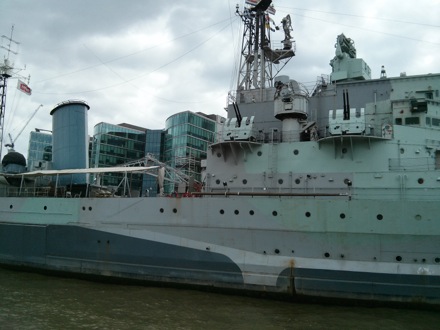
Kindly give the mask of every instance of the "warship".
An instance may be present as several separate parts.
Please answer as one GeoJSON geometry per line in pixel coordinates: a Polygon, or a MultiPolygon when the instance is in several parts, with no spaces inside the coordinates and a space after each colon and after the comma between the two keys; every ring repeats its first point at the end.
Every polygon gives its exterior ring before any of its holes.
{"type": "MultiPolygon", "coordinates": [[[[440,74],[388,77],[383,70],[380,78],[372,79],[370,67],[357,55],[354,41],[342,34],[337,37],[331,75],[320,77],[312,91],[308,91],[301,83],[279,74],[296,52],[289,14],[281,21],[282,28],[272,28],[271,1],[256,1],[237,13],[244,25],[237,89],[228,94],[227,117],[217,132],[217,140],[209,146],[207,159],[203,161],[203,184],[201,189],[193,189],[193,184],[181,185],[174,196],[143,197],[119,196],[96,185],[86,184],[81,192],[69,191],[73,178],[108,172],[157,174],[159,186],[164,178],[162,165],[112,168],[72,168],[59,163],[54,169],[29,172],[6,169],[23,161],[15,155],[3,160],[4,170],[1,176],[0,205],[0,265],[72,274],[231,290],[289,297],[310,297],[314,299],[345,299],[361,301],[411,303],[436,306],[440,301],[440,74]],[[276,44],[272,36],[284,32],[284,39],[276,44]],[[52,178],[48,185],[37,178],[52,178]]],[[[70,101],[56,107],[51,114],[62,113],[65,105],[74,106],[76,112],[87,112],[88,105],[80,101],[70,101]]],[[[53,141],[54,163],[58,146],[68,134],[61,134],[53,141]]]]}

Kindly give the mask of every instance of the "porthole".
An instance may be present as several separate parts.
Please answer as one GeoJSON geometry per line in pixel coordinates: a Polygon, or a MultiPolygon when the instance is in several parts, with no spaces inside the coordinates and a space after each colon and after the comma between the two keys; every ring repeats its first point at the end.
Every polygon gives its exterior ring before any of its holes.
{"type": "Polygon", "coordinates": [[[220,180],[218,179],[214,182],[216,182],[216,184],[220,184],[220,180]]]}
{"type": "Polygon", "coordinates": [[[221,153],[217,153],[217,157],[221,158],[220,157],[222,156],[221,153]]]}
{"type": "Polygon", "coordinates": [[[278,182],[280,185],[283,184],[283,179],[279,179],[278,182]]]}
{"type": "Polygon", "coordinates": [[[279,249],[275,249],[274,251],[277,255],[278,253],[279,255],[280,251],[279,249]]]}
{"type": "Polygon", "coordinates": [[[400,154],[404,154],[405,151],[404,148],[400,148],[400,154]]]}
{"type": "Polygon", "coordinates": [[[90,205],[88,209],[90,210],[88,211],[92,211],[92,207],[90,205]]]}
{"type": "Polygon", "coordinates": [[[299,153],[299,152],[296,148],[293,152],[294,155],[298,155],[299,153]]]}
{"type": "Polygon", "coordinates": [[[340,216],[341,219],[345,219],[345,217],[346,217],[344,213],[341,213],[340,216]]]}
{"type": "Polygon", "coordinates": [[[177,213],[177,209],[175,208],[173,208],[173,213],[177,213]]]}
{"type": "Polygon", "coordinates": [[[415,218],[418,222],[419,221],[422,219],[422,216],[418,214],[415,216],[415,218]]]}
{"type": "Polygon", "coordinates": [[[352,186],[352,181],[350,179],[346,178],[344,180],[344,184],[346,184],[348,186],[352,186]]]}
{"type": "Polygon", "coordinates": [[[310,212],[306,212],[305,215],[306,217],[310,217],[311,215],[311,213],[310,212]]]}
{"type": "Polygon", "coordinates": [[[44,206],[43,209],[46,210],[47,210],[47,206],[44,206]]]}
{"type": "Polygon", "coordinates": [[[249,213],[250,215],[254,215],[254,211],[252,210],[250,210],[249,213]]]}
{"type": "Polygon", "coordinates": [[[273,216],[277,216],[277,211],[273,211],[272,214],[273,216]]]}
{"type": "Polygon", "coordinates": [[[377,220],[383,220],[383,215],[382,214],[378,214],[377,216],[377,220]]]}
{"type": "Polygon", "coordinates": [[[159,211],[161,212],[159,213],[161,213],[165,212],[164,211],[163,207],[162,209],[161,207],[159,211]]]}
{"type": "Polygon", "coordinates": [[[247,179],[243,179],[242,182],[243,184],[247,184],[247,179]]]}
{"type": "Polygon", "coordinates": [[[234,213],[234,214],[238,215],[239,214],[239,210],[235,210],[234,213]]]}
{"type": "Polygon", "coordinates": [[[10,209],[14,208],[13,207],[12,203],[10,206],[10,209]]]}
{"type": "Polygon", "coordinates": [[[341,150],[343,154],[347,153],[347,148],[342,148],[342,150],[341,150]]]}
{"type": "Polygon", "coordinates": [[[436,257],[435,260],[436,263],[440,263],[440,258],[438,257],[436,257]]]}
{"type": "Polygon", "coordinates": [[[295,179],[295,183],[298,184],[302,183],[301,182],[301,180],[299,179],[295,179]]]}
{"type": "Polygon", "coordinates": [[[223,215],[224,214],[224,210],[222,209],[221,208],[219,212],[221,212],[219,213],[223,215]]]}
{"type": "Polygon", "coordinates": [[[84,212],[86,210],[85,206],[83,206],[82,209],[84,212]]]}
{"type": "Polygon", "coordinates": [[[257,156],[262,156],[262,152],[260,151],[258,151],[257,154],[257,156]]]}
{"type": "Polygon", "coordinates": [[[419,178],[418,181],[419,184],[423,184],[424,183],[424,179],[423,178],[419,178]]]}
{"type": "Polygon", "coordinates": [[[402,261],[402,257],[400,256],[396,256],[395,260],[396,258],[396,262],[397,260],[398,262],[402,261]]]}
{"type": "Polygon", "coordinates": [[[331,257],[329,256],[331,255],[327,252],[323,255],[327,258],[331,257]]]}

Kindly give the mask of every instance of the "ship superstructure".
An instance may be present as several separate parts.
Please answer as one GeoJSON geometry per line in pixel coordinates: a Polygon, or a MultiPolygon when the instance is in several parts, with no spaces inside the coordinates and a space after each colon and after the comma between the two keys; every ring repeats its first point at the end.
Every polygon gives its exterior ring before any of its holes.
{"type": "MultiPolygon", "coordinates": [[[[218,133],[218,142],[210,145],[203,175],[204,183],[201,191],[156,198],[117,196],[101,187],[94,187],[93,197],[87,192],[73,197],[57,186],[41,197],[34,196],[41,190],[31,188],[31,178],[36,175],[65,175],[95,173],[90,169],[4,175],[8,178],[20,178],[20,187],[8,187],[0,199],[0,263],[75,273],[171,283],[188,284],[286,295],[434,304],[440,304],[440,227],[439,223],[440,199],[440,74],[371,79],[370,67],[361,59],[357,58],[353,40],[341,34],[337,39],[335,57],[331,62],[332,73],[328,79],[322,78],[310,93],[299,82],[278,74],[276,67],[285,65],[295,54],[290,18],[286,16],[282,22],[284,38],[279,48],[271,38],[270,1],[263,0],[238,13],[245,25],[237,90],[229,93],[228,118],[218,133]]],[[[138,171],[158,170],[142,167],[138,171]]]]}

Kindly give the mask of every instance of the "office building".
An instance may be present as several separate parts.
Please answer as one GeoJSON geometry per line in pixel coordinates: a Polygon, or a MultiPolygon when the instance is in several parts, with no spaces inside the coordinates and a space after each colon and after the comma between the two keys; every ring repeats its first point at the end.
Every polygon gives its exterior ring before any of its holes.
{"type": "MultiPolygon", "coordinates": [[[[140,127],[128,124],[123,124],[115,125],[101,122],[94,127],[90,167],[113,167],[120,166],[131,161],[144,157],[145,153],[145,128],[140,127]]],[[[114,187],[116,190],[122,179],[123,175],[118,173],[109,173],[101,177],[98,183],[98,177],[94,176],[92,182],[114,187]]],[[[141,195],[142,185],[141,175],[136,174],[130,177],[131,194],[137,194],[141,195]]]]}
{"type": "MultiPolygon", "coordinates": [[[[165,127],[165,136],[163,156],[164,162],[168,165],[184,173],[196,181],[201,182],[201,160],[206,159],[208,145],[215,142],[215,137],[216,127],[221,121],[221,117],[214,115],[206,115],[202,113],[195,113],[188,111],[184,111],[171,116],[166,120],[165,127]]],[[[165,188],[165,193],[173,193],[176,189],[175,184],[170,183],[166,183],[165,188]]]]}
{"type": "Polygon", "coordinates": [[[42,170],[46,169],[50,169],[50,165],[49,165],[52,160],[52,136],[51,131],[40,129],[30,132],[29,143],[27,161],[27,165],[28,171],[42,170]]]}

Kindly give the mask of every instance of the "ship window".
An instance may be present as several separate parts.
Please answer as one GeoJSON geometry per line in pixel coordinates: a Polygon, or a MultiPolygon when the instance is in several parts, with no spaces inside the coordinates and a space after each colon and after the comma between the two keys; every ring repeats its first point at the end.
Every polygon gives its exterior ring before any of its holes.
{"type": "Polygon", "coordinates": [[[438,150],[436,150],[435,153],[435,168],[436,170],[440,169],[440,151],[438,150]]]}
{"type": "Polygon", "coordinates": [[[420,118],[418,117],[408,117],[406,118],[405,119],[405,125],[419,125],[420,123],[420,118]]]}
{"type": "Polygon", "coordinates": [[[402,118],[396,118],[395,120],[395,124],[398,125],[402,125],[402,118]]]}
{"type": "Polygon", "coordinates": [[[426,117],[425,121],[427,126],[431,126],[431,118],[430,117],[426,117]]]}
{"type": "Polygon", "coordinates": [[[436,118],[432,118],[432,125],[435,126],[440,126],[440,119],[436,118]]]}

